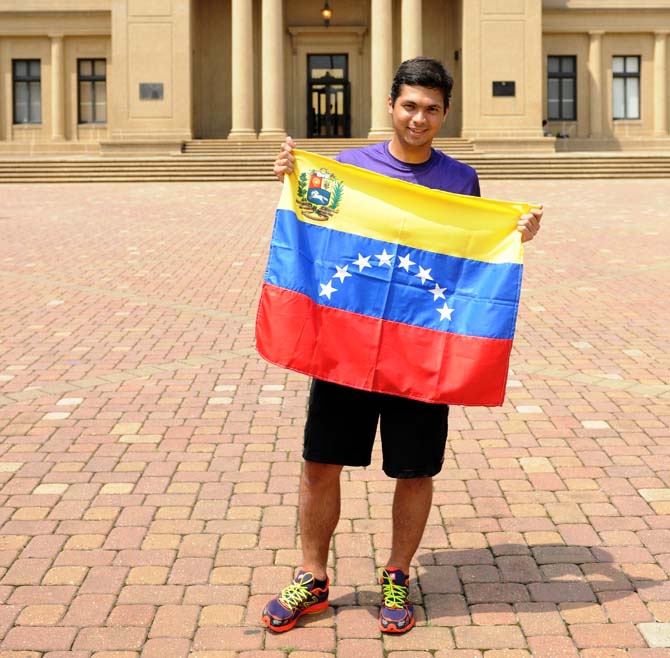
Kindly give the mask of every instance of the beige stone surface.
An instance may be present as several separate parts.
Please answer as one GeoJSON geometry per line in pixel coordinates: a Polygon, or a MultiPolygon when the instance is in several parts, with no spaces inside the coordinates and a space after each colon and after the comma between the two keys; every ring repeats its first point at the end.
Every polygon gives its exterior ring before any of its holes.
{"type": "Polygon", "coordinates": [[[420,53],[443,60],[455,79],[453,107],[440,136],[473,138],[482,150],[554,150],[554,141],[542,137],[541,121],[546,115],[547,55],[575,55],[577,64],[577,120],[568,122],[548,122],[549,131],[570,135],[555,146],[561,150],[670,148],[668,91],[670,3],[665,1],[600,3],[588,1],[528,0],[337,0],[329,28],[323,25],[319,5],[293,0],[114,0],[24,0],[0,0],[0,154],[102,151],[112,153],[163,153],[178,150],[183,141],[193,138],[279,138],[286,133],[301,139],[307,135],[307,54],[347,54],[352,138],[383,134],[389,128],[384,103],[392,72],[403,57],[420,53]],[[78,124],[77,59],[100,58],[107,59],[107,124],[78,124]],[[40,59],[42,123],[16,126],[13,122],[12,63],[13,59],[40,59]],[[612,120],[612,56],[634,55],[641,56],[640,120],[612,120]],[[163,83],[163,100],[139,100],[140,82],[163,83]],[[515,96],[493,97],[492,81],[510,81],[516,84],[515,96]],[[233,6],[244,13],[240,20],[232,21],[233,6]]]}

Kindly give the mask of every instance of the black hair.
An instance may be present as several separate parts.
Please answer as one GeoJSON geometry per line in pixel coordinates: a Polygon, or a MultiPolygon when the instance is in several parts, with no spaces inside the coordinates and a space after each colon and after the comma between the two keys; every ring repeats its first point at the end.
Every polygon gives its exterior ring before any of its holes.
{"type": "Polygon", "coordinates": [[[453,83],[453,79],[440,61],[426,57],[418,57],[402,62],[395,74],[391,88],[391,102],[393,106],[400,93],[401,85],[418,86],[440,90],[443,94],[445,114],[449,107],[453,83]]]}

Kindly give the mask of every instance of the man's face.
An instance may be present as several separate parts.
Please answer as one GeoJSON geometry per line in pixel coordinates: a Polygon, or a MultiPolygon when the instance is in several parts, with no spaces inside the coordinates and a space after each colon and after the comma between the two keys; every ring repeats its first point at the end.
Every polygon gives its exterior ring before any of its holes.
{"type": "Polygon", "coordinates": [[[393,105],[390,96],[387,101],[388,105],[388,110],[392,117],[394,132],[403,145],[410,148],[423,147],[430,145],[437,134],[446,116],[443,95],[441,90],[417,86],[401,85],[399,94],[393,105]]]}

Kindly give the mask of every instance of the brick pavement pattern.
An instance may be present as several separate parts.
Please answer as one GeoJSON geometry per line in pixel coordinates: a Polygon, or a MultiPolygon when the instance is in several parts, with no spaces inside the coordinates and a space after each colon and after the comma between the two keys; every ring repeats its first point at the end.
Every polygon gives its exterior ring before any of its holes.
{"type": "Polygon", "coordinates": [[[389,549],[392,482],[382,476],[378,451],[370,468],[344,470],[342,516],[333,543],[331,608],[280,637],[266,633],[258,618],[265,600],[289,582],[298,561],[297,493],[307,380],[268,365],[254,353],[254,315],[268,247],[279,184],[202,184],[2,186],[0,217],[0,658],[383,658],[668,658],[670,654],[670,269],[670,182],[632,181],[486,181],[482,192],[491,197],[545,201],[544,232],[527,250],[524,288],[506,404],[500,408],[453,409],[444,470],[436,480],[435,505],[411,573],[418,627],[406,636],[381,638],[375,625],[379,596],[374,567],[383,564],[389,549]]]}

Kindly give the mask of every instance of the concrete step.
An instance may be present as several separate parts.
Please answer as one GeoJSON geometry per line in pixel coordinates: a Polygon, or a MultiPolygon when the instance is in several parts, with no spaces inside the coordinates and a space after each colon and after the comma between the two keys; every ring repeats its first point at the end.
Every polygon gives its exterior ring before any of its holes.
{"type": "MultiPolygon", "coordinates": [[[[0,160],[0,170],[25,169],[98,169],[102,170],[132,168],[150,169],[157,168],[192,169],[215,167],[240,170],[271,167],[272,160],[267,158],[247,158],[243,159],[214,157],[210,158],[186,158],[157,160],[153,159],[111,160],[105,159],[85,161],[68,159],[56,160],[0,160]]],[[[670,166],[670,158],[630,160],[616,159],[577,159],[573,160],[557,159],[501,159],[468,157],[460,159],[479,169],[495,167],[524,168],[538,167],[560,169],[579,167],[594,169],[605,168],[625,169],[633,173],[639,168],[664,167],[670,166]]]]}
{"type": "MultiPolygon", "coordinates": [[[[182,150],[183,154],[191,154],[264,153],[274,156],[282,141],[268,140],[231,141],[227,140],[204,139],[206,140],[192,140],[184,143],[182,150]]],[[[326,155],[339,153],[343,149],[363,147],[374,143],[378,140],[353,139],[310,139],[296,140],[300,148],[313,152],[326,155]]],[[[459,138],[438,138],[434,143],[435,147],[458,153],[474,152],[474,146],[471,141],[459,138]]]]}
{"type": "MultiPolygon", "coordinates": [[[[55,156],[35,158],[0,157],[0,183],[77,182],[92,182],[243,181],[274,181],[271,169],[276,150],[263,151],[256,148],[248,149],[245,142],[233,143],[222,140],[225,147],[219,154],[184,154],[156,157],[127,157],[55,156]]],[[[670,155],[610,153],[560,154],[511,154],[493,155],[470,152],[458,157],[475,167],[482,179],[524,178],[529,179],[627,178],[670,178],[670,155]]],[[[343,140],[314,140],[308,144],[313,151],[323,143],[330,147],[334,143],[338,150],[343,146],[343,140]]],[[[449,152],[450,142],[460,144],[466,140],[441,140],[437,145],[449,152]]],[[[346,145],[351,145],[356,140],[348,140],[346,145]]]]}
{"type": "MultiPolygon", "coordinates": [[[[240,183],[273,182],[274,178],[257,176],[240,178],[194,176],[196,177],[169,176],[132,177],[70,177],[60,180],[49,177],[11,178],[1,180],[0,184],[62,184],[115,183],[201,183],[207,182],[216,183],[240,183]]],[[[494,175],[481,176],[481,180],[555,180],[557,176],[545,175],[494,175]]],[[[572,174],[558,177],[562,180],[584,180],[598,178],[606,178],[612,180],[622,180],[631,179],[628,175],[598,176],[592,176],[588,174],[572,174]]],[[[637,179],[649,179],[670,178],[670,173],[663,176],[656,174],[642,174],[637,179]]]]}
{"type": "MultiPolygon", "coordinates": [[[[42,172],[8,173],[0,175],[0,183],[65,183],[88,182],[163,182],[167,181],[184,182],[212,181],[217,182],[233,182],[274,181],[274,177],[270,174],[259,172],[240,174],[221,172],[204,172],[138,171],[136,172],[101,173],[83,172],[65,172],[58,174],[51,172],[42,172]]],[[[527,171],[495,171],[483,172],[480,177],[483,180],[500,179],[559,179],[563,180],[596,178],[627,179],[631,177],[629,172],[619,171],[598,172],[578,171],[561,172],[527,171]]],[[[663,171],[640,171],[635,178],[670,178],[670,169],[663,171]]]]}

